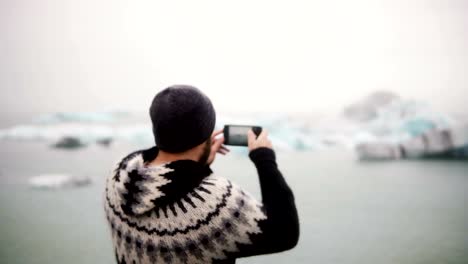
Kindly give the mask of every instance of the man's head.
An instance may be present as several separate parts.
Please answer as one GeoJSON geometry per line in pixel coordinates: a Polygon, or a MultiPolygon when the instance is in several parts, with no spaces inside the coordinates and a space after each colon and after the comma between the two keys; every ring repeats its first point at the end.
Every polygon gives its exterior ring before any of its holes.
{"type": "Polygon", "coordinates": [[[149,111],[152,122],[153,132],[156,144],[161,150],[170,153],[181,153],[196,147],[205,142],[208,141],[206,145],[210,142],[210,138],[215,126],[216,116],[213,106],[209,98],[196,88],[188,85],[174,85],[163,90],[156,95],[153,100],[149,111]]]}

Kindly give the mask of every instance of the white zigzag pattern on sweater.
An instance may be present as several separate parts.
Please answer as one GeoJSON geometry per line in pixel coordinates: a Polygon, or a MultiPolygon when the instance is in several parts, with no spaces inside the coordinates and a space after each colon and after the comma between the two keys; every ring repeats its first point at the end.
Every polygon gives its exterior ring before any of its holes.
{"type": "MultiPolygon", "coordinates": [[[[105,203],[105,210],[111,233],[114,249],[121,263],[124,258],[127,263],[188,263],[210,263],[215,259],[222,259],[226,258],[225,252],[236,252],[238,249],[236,244],[251,244],[249,235],[261,233],[258,221],[266,219],[260,203],[239,187],[226,179],[211,175],[204,179],[200,185],[208,192],[197,192],[205,202],[189,195],[194,206],[184,200],[180,201],[186,209],[186,213],[178,206],[174,206],[174,213],[170,210],[164,213],[162,208],[154,208],[150,214],[130,216],[125,214],[121,208],[121,192],[124,187],[125,179],[128,175],[127,171],[140,168],[143,163],[142,155],[136,155],[127,164],[126,170],[120,170],[120,181],[116,181],[113,174],[106,180],[105,203]]],[[[165,195],[158,188],[171,182],[158,175],[171,171],[165,167],[161,167],[151,172],[152,181],[149,181],[152,193],[145,194],[145,205],[151,200],[165,195]]]]}

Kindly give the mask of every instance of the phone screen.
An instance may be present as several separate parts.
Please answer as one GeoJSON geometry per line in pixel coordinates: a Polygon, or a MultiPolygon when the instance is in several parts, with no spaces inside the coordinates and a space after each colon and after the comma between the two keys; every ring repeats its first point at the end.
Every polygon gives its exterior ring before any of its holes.
{"type": "Polygon", "coordinates": [[[248,130],[252,128],[249,126],[230,126],[229,129],[229,144],[236,145],[247,145],[248,140],[247,137],[248,130]]]}
{"type": "Polygon", "coordinates": [[[247,134],[250,129],[258,136],[261,132],[262,128],[258,126],[240,125],[225,125],[224,132],[225,140],[224,144],[228,145],[241,146],[247,146],[248,144],[248,138],[247,134]]]}

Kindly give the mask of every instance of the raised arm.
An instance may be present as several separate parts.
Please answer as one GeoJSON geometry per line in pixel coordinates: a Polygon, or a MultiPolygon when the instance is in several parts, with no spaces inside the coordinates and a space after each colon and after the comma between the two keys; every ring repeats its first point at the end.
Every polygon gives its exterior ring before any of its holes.
{"type": "Polygon", "coordinates": [[[276,162],[274,150],[267,148],[259,148],[252,151],[249,156],[254,163],[257,169],[259,177],[262,196],[262,201],[265,212],[267,216],[267,220],[261,226],[265,239],[264,243],[267,247],[267,253],[279,252],[293,248],[297,244],[299,237],[299,221],[293,193],[278,168],[276,162]]]}
{"type": "Polygon", "coordinates": [[[299,238],[299,221],[293,193],[277,166],[275,153],[272,148],[271,143],[268,139],[265,131],[256,139],[253,133],[249,133],[249,156],[256,168],[259,176],[262,196],[263,209],[267,217],[265,220],[259,221],[259,226],[262,232],[258,234],[251,234],[252,245],[239,245],[240,251],[233,256],[237,258],[279,252],[291,249],[296,246],[299,238]]]}

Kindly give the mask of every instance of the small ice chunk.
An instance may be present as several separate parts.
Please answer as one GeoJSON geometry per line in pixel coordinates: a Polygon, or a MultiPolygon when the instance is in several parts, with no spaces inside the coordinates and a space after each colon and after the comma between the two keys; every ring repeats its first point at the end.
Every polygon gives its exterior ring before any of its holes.
{"type": "Polygon", "coordinates": [[[399,149],[398,145],[380,142],[374,142],[372,143],[361,143],[356,146],[356,150],[360,159],[363,160],[393,160],[402,158],[400,147],[399,149]]]}
{"type": "Polygon", "coordinates": [[[87,177],[81,177],[73,176],[66,174],[42,174],[29,179],[29,183],[33,188],[42,189],[56,189],[69,188],[85,186],[91,184],[91,179],[87,177]]]}
{"type": "Polygon", "coordinates": [[[64,137],[57,142],[52,145],[53,148],[62,149],[69,149],[69,150],[81,148],[86,146],[86,144],[85,144],[78,138],[67,136],[65,137],[64,137]]]}

